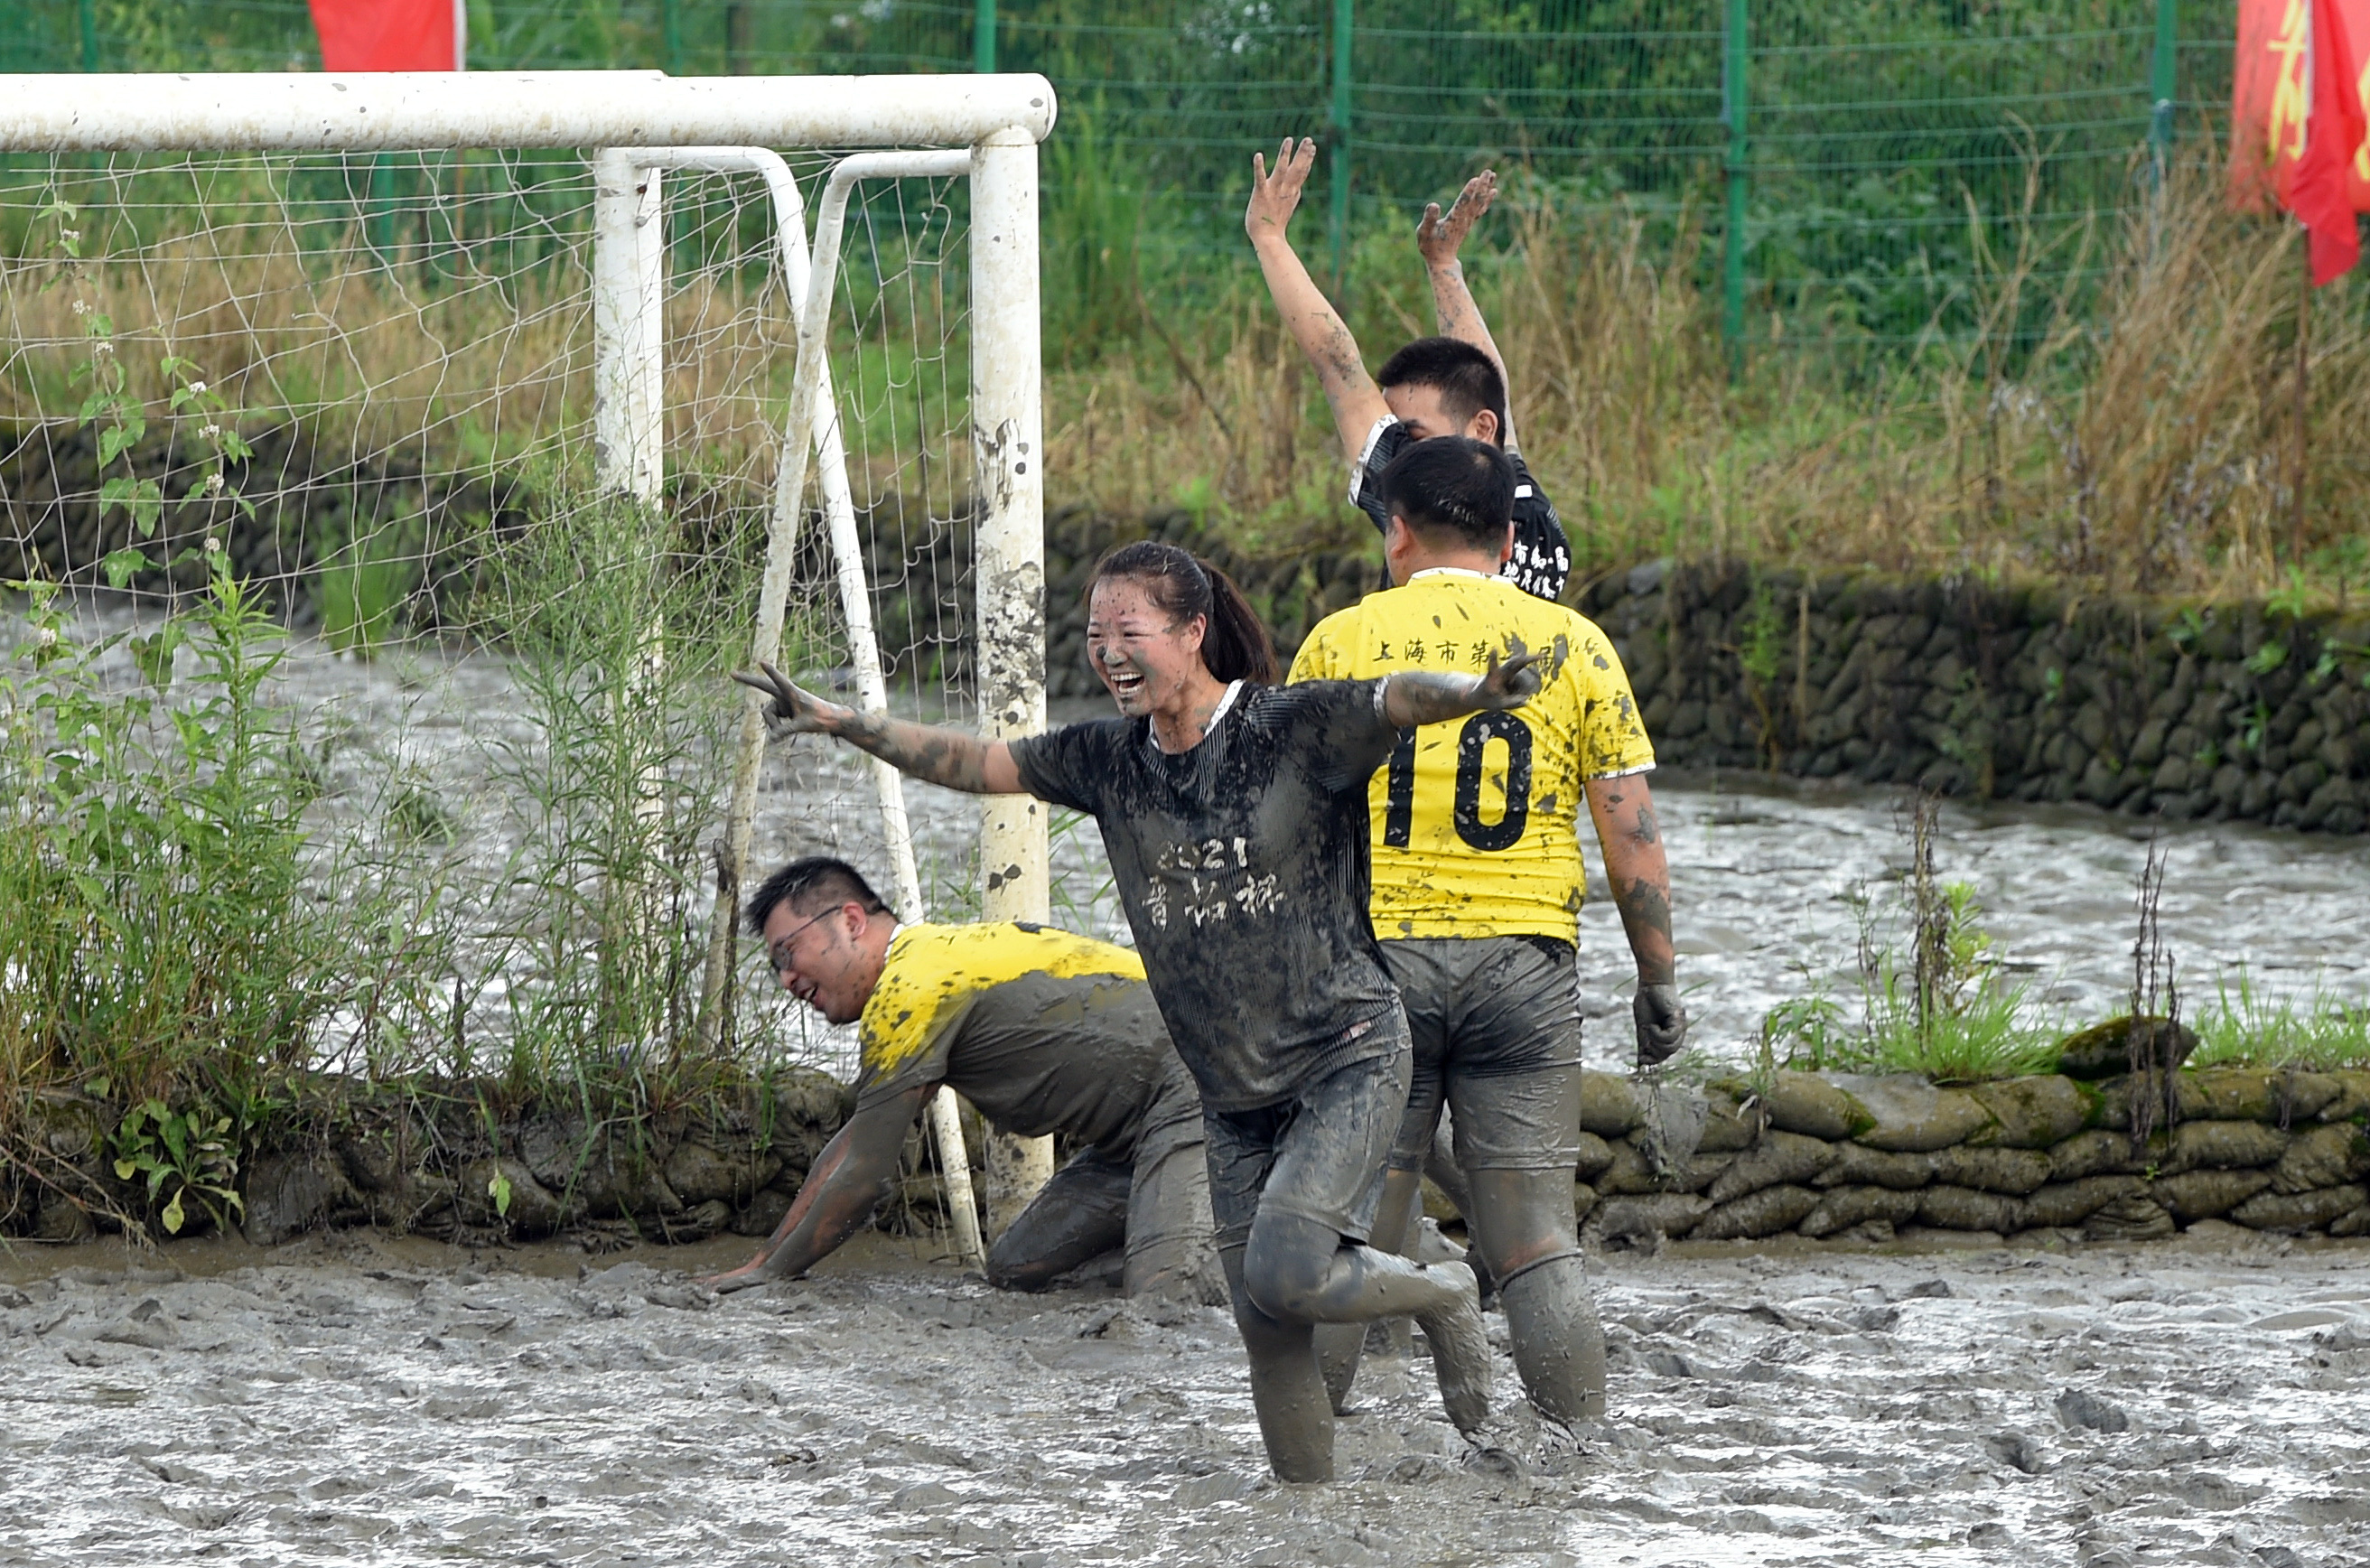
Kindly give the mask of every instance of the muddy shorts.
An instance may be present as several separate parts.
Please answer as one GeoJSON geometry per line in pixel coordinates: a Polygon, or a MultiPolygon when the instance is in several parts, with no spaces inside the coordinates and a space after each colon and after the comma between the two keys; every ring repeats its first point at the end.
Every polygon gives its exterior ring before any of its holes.
{"type": "Polygon", "coordinates": [[[1413,1043],[1413,1074],[1407,1112],[1389,1158],[1394,1170],[1419,1170],[1431,1148],[1443,1101],[1454,1108],[1456,1162],[1466,1170],[1555,1170],[1577,1165],[1582,1055],[1575,952],[1571,945],[1548,939],[1493,937],[1467,939],[1399,939],[1381,942],[1386,964],[1400,990],[1413,1043]]]}
{"type": "Polygon", "coordinates": [[[1243,1113],[1204,1113],[1211,1205],[1219,1250],[1246,1246],[1254,1221],[1262,1211],[1316,1221],[1354,1242],[1369,1239],[1394,1136],[1404,1118],[1411,1065],[1403,1020],[1396,1009],[1375,1023],[1376,1032],[1396,1035],[1386,1054],[1339,1068],[1287,1101],[1243,1113]]]}
{"type": "Polygon", "coordinates": [[[1124,1291],[1131,1296],[1153,1294],[1221,1303],[1225,1289],[1213,1242],[1201,1107],[1192,1079],[1178,1062],[1150,1104],[1133,1146],[1126,1150],[1087,1149],[1064,1165],[991,1247],[987,1262],[990,1280],[1003,1287],[1041,1288],[1060,1275],[1115,1249],[1125,1248],[1124,1291]]]}

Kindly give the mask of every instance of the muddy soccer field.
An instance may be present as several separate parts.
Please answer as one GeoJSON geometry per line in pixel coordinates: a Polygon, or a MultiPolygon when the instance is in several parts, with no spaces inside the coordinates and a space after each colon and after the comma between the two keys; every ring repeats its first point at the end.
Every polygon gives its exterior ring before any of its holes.
{"type": "Polygon", "coordinates": [[[1421,1358],[1371,1360],[1340,1435],[1340,1483],[1283,1487],[1267,1479],[1237,1335],[1220,1310],[1128,1303],[1103,1290],[998,1294],[886,1237],[866,1237],[809,1280],[714,1299],[683,1272],[739,1260],[745,1241],[591,1257],[559,1247],[473,1253],[353,1233],[268,1252],[222,1241],[176,1247],[165,1267],[110,1246],[15,1256],[0,1287],[1,1563],[351,1562],[945,1564],[1039,1568],[1082,1564],[2224,1563],[2261,1568],[2370,1562],[2370,1424],[2357,1394],[2370,1363],[2370,1246],[2275,1241],[2208,1222],[2175,1243],[2055,1252],[1815,1251],[1681,1244],[1594,1259],[1593,1279],[1612,1352],[1611,1419],[1570,1440],[1530,1419],[1500,1341],[1499,1414],[1477,1447],[1446,1424],[1421,1358]]]}

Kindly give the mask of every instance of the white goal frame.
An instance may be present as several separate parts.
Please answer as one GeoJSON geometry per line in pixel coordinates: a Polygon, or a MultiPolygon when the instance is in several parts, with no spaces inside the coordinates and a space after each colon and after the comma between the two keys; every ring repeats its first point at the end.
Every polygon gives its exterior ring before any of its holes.
{"type": "MultiPolygon", "coordinates": [[[[1037,149],[1056,116],[1053,86],[1039,75],[673,78],[656,72],[258,74],[0,76],[0,152],[310,151],[586,147],[593,179],[593,426],[597,486],[655,506],[662,497],[665,248],[661,181],[665,168],[754,173],[765,181],[776,211],[784,282],[800,339],[793,398],[786,418],[751,658],[777,657],[811,454],[816,462],[862,705],[887,706],[824,343],[846,199],[855,179],[968,175],[972,188],[972,433],[981,510],[973,533],[977,698],[984,732],[1001,739],[1044,727],[1042,471],[1037,149]],[[843,157],[826,186],[811,259],[800,190],[777,148],[917,147],[843,157]]],[[[712,1039],[725,1004],[765,735],[762,696],[745,691],[699,1016],[712,1039]]],[[[1047,813],[1031,798],[988,797],[980,845],[984,911],[989,919],[1047,919],[1047,813]]],[[[961,1250],[975,1262],[984,1253],[969,1197],[968,1160],[951,1096],[943,1090],[931,1109],[961,1250]]],[[[913,918],[924,915],[898,776],[874,765],[898,901],[913,918]]],[[[1005,1151],[996,1205],[1006,1218],[1050,1175],[1050,1146],[1005,1151]]]]}

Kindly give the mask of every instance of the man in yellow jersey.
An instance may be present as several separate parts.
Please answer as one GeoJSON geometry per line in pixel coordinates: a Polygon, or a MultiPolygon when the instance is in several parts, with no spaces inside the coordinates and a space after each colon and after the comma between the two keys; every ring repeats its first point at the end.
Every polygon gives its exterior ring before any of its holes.
{"type": "MultiPolygon", "coordinates": [[[[1639,972],[1634,1010],[1640,1064],[1663,1061],[1683,1043],[1687,1021],[1674,982],[1667,867],[1645,774],[1654,759],[1617,655],[1600,629],[1574,611],[1537,599],[1496,574],[1509,554],[1514,472],[1501,450],[1466,436],[1444,436],[1409,445],[1381,476],[1390,512],[1385,548],[1394,586],[1320,622],[1298,652],[1292,679],[1363,679],[1404,669],[1472,671],[1516,648],[1546,652],[1545,687],[1520,711],[1490,712],[1409,731],[1370,784],[1374,925],[1409,1020],[1417,1056],[1408,1119],[1394,1147],[1383,1219],[1403,1227],[1444,1099],[1454,1111],[1456,1157],[1471,1188],[1469,1224],[1479,1255],[1498,1281],[1519,1371],[1536,1408],[1566,1424],[1603,1412],[1603,1344],[1582,1278],[1572,1200],[1581,1084],[1575,937],[1586,882],[1576,823],[1585,802],[1639,972]]],[[[1345,1397],[1354,1350],[1337,1335],[1325,1346],[1337,1398],[1345,1397]]]]}
{"type": "Polygon", "coordinates": [[[1124,1245],[1126,1293],[1183,1296],[1214,1304],[1226,1299],[1213,1240],[1200,1098],[1166,1031],[1136,954],[1107,943],[1024,922],[902,926],[863,878],[845,862],[818,856],[792,862],[761,883],[744,913],[751,933],[764,938],[782,986],[836,1023],[858,1023],[861,1069],[854,1114],[821,1153],[781,1225],[749,1264],[707,1282],[723,1292],[802,1274],[865,1224],[893,1182],[905,1134],[941,1083],[966,1096],[997,1129],[1027,1137],[1061,1134],[1079,1150],[993,1244],[986,1263],[992,1285],[1037,1290],[1076,1266],[1124,1245]]]}

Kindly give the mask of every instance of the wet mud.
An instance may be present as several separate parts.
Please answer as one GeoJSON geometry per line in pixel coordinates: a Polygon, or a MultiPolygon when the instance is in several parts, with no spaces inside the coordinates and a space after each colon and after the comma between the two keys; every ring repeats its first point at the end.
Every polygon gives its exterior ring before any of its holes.
{"type": "Polygon", "coordinates": [[[144,1260],[117,1247],[19,1251],[0,1260],[0,1564],[479,1561],[502,1563],[1190,1564],[2190,1563],[2334,1564],[2370,1557],[2370,1246],[2256,1239],[2210,1223],[2173,1244],[2062,1251],[1813,1251],[1682,1244],[1591,1262],[1611,1359],[1611,1418],[1568,1439],[1524,1413],[1496,1315],[1498,1415],[1475,1446],[1446,1424],[1423,1361],[1371,1356],[1339,1435],[1340,1482],[1294,1488],[1267,1480],[1237,1335],[1220,1309],[1124,1303],[1101,1288],[998,1294],[886,1238],[865,1237],[809,1280],[710,1299],[684,1273],[740,1260],[745,1241],[592,1257],[559,1246],[475,1252],[353,1234],[270,1251],[206,1241],[144,1260]]]}

